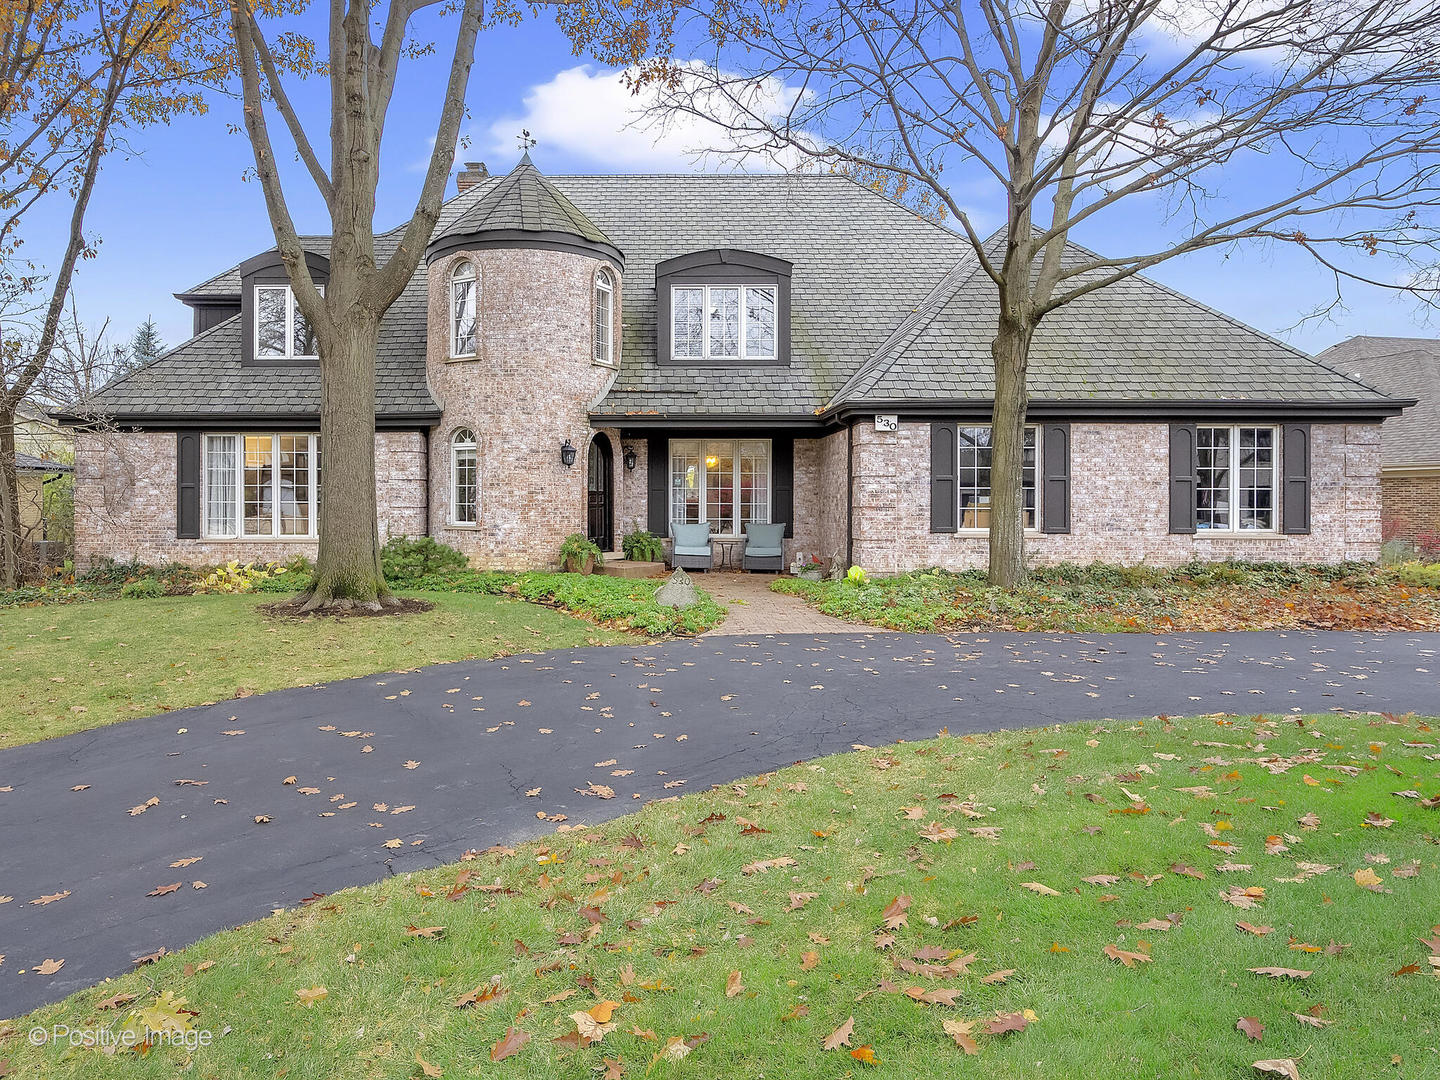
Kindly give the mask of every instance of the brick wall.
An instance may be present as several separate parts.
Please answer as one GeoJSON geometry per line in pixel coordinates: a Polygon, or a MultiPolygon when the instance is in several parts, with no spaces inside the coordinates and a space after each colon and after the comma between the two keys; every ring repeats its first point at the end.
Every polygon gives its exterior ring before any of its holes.
{"type": "MultiPolygon", "coordinates": [[[[1164,424],[1076,424],[1072,426],[1072,532],[1061,535],[1031,534],[1026,541],[1028,559],[1038,563],[1103,561],[1125,563],[1179,564],[1194,559],[1239,559],[1321,562],[1378,558],[1380,538],[1380,425],[1313,425],[1310,536],[1169,535],[1168,531],[1168,426],[1164,424]]],[[[897,432],[884,433],[862,423],[855,426],[855,561],[871,571],[890,571],[935,566],[961,569],[987,565],[987,538],[983,535],[932,534],[929,530],[929,424],[901,424],[897,432]]]]}
{"type": "MultiPolygon", "coordinates": [[[[615,369],[592,361],[592,289],[600,260],[571,252],[504,248],[461,252],[429,267],[429,335],[426,369],[431,391],[444,413],[431,446],[431,534],[468,555],[475,566],[525,568],[554,564],[563,538],[586,529],[586,455],[592,435],[588,414],[612,382],[615,369]],[[479,338],[476,358],[459,360],[449,358],[449,277],[454,263],[463,258],[474,262],[477,272],[479,338]],[[465,526],[451,525],[450,438],[461,427],[476,434],[480,492],[477,523],[465,526]],[[578,452],[574,466],[565,467],[559,450],[567,437],[578,452]]],[[[631,473],[623,468],[623,447],[618,430],[608,430],[613,453],[617,541],[634,506],[636,484],[644,501],[644,464],[631,473]]],[[[618,358],[623,318],[615,318],[615,354],[618,358]]]]}
{"type": "Polygon", "coordinates": [[[1440,473],[1432,475],[1407,476],[1384,474],[1381,479],[1382,514],[1386,539],[1395,539],[1413,542],[1425,536],[1440,536],[1440,473]]]}
{"type": "MultiPolygon", "coordinates": [[[[177,494],[176,433],[168,432],[78,433],[76,440],[76,561],[83,570],[103,556],[119,561],[136,560],[152,564],[176,562],[194,566],[210,566],[230,561],[286,561],[298,554],[315,557],[315,540],[208,540],[176,539],[177,494]]],[[[377,493],[382,538],[397,534],[422,535],[426,528],[424,435],[414,432],[378,432],[376,444],[377,493]]]]}
{"type": "Polygon", "coordinates": [[[827,566],[845,559],[846,500],[848,488],[846,469],[847,434],[843,430],[819,439],[796,439],[794,445],[794,537],[786,543],[787,566],[797,555],[818,556],[827,566]]]}

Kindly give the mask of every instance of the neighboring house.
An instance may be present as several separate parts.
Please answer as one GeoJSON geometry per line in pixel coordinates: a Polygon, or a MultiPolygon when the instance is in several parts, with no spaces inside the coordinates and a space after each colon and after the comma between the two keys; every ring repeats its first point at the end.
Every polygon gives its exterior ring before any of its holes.
{"type": "Polygon", "coordinates": [[[24,453],[45,461],[71,462],[74,450],[72,434],[53,419],[44,409],[29,401],[22,401],[16,412],[15,433],[17,453],[24,453]]]}
{"type": "Polygon", "coordinates": [[[53,539],[47,533],[47,520],[44,513],[45,485],[73,472],[73,466],[67,463],[48,460],[17,451],[16,456],[20,534],[22,543],[34,543],[53,539]]]}
{"type": "Polygon", "coordinates": [[[1317,356],[1319,361],[1397,396],[1418,399],[1418,404],[1401,416],[1387,421],[1382,427],[1382,516],[1386,538],[1414,542],[1428,536],[1428,546],[1440,546],[1440,339],[1357,336],[1334,345],[1317,356]]]}
{"type": "MultiPolygon", "coordinates": [[[[467,553],[477,565],[551,565],[566,534],[586,530],[608,551],[637,526],[664,535],[671,521],[709,521],[718,535],[737,535],[747,520],[785,522],[789,559],[801,553],[877,569],[984,566],[987,556],[994,289],[963,238],[842,176],[542,176],[527,157],[505,178],[464,171],[412,281],[385,319],[377,358],[377,479],[381,534],[428,534],[467,553]]],[[[1047,318],[1033,346],[1026,521],[1031,559],[1173,563],[1215,558],[1327,561],[1376,558],[1380,542],[1380,423],[1406,405],[1158,284],[1137,276],[1090,295],[1047,318]]],[[[270,249],[179,295],[194,311],[195,337],[100,392],[98,402],[119,432],[80,434],[77,451],[77,550],[82,565],[98,557],[202,563],[313,553],[323,456],[318,441],[319,378],[312,339],[294,304],[278,254],[270,249]]],[[[305,238],[312,274],[326,280],[328,238],[305,238]]],[[[377,240],[382,259],[398,240],[399,229],[377,240]]]]}

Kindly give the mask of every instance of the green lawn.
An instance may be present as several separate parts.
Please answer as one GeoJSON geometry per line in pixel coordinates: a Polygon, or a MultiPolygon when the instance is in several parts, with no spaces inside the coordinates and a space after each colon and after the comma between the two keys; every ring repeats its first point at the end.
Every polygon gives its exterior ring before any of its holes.
{"type": "Polygon", "coordinates": [[[639,814],[594,828],[572,821],[546,842],[484,852],[469,861],[344,892],[210,940],[14,1022],[0,1053],[21,1076],[388,1078],[420,1076],[560,1078],[627,1077],[1011,1077],[1100,1080],[1252,1077],[1254,1061],[1293,1058],[1303,1080],[1440,1077],[1440,1015],[1430,955],[1440,953],[1436,835],[1440,830],[1435,732],[1422,720],[1375,717],[1210,718],[1094,723],[865,749],[644,808],[639,814]],[[172,1045],[141,1056],[28,1045],[30,1027],[121,1025],[136,1008],[148,1018],[227,1035],[191,1053],[172,1045]],[[1235,1026],[1246,1017],[1264,1028],[1257,1043],[1235,1026]]]}
{"type": "Polygon", "coordinates": [[[1150,632],[1303,629],[1440,630],[1440,564],[1409,563],[1386,567],[1357,563],[1317,566],[1274,563],[1200,562],[1178,567],[1061,564],[1034,568],[1026,582],[1012,590],[989,587],[984,571],[925,570],[874,578],[861,583],[780,578],[771,588],[798,596],[827,615],[912,632],[991,630],[1082,632],[1150,632]]]}
{"type": "Polygon", "coordinates": [[[218,595],[101,601],[0,609],[0,749],[144,715],[239,695],[439,662],[622,640],[622,635],[546,607],[507,598],[462,594],[427,594],[438,605],[432,612],[395,618],[271,619],[255,609],[283,598],[276,595],[218,595]]]}

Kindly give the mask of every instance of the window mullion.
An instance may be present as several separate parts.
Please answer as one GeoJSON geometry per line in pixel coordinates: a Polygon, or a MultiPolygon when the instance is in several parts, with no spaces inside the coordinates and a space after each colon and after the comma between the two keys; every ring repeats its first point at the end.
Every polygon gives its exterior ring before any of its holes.
{"type": "Polygon", "coordinates": [[[1241,428],[1237,425],[1231,429],[1230,448],[1230,530],[1238,533],[1241,529],[1240,522],[1241,512],[1240,467],[1241,428]]]}

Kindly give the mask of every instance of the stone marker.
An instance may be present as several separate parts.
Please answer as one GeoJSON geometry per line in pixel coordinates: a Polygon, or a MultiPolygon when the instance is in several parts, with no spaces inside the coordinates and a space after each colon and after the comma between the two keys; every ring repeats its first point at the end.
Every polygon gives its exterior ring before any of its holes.
{"type": "Polygon", "coordinates": [[[655,591],[654,600],[659,606],[680,609],[689,608],[697,603],[697,591],[689,575],[682,568],[676,568],[670,576],[666,583],[655,591]]]}

